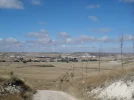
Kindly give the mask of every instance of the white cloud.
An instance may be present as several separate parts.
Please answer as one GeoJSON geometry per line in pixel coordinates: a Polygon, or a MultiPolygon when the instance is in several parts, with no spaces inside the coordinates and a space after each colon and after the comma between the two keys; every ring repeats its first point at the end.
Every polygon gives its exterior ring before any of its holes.
{"type": "Polygon", "coordinates": [[[60,32],[56,34],[58,35],[57,36],[60,38],[69,38],[71,36],[65,32],[60,32]]]}
{"type": "MultiPolygon", "coordinates": [[[[112,45],[111,45],[107,47],[114,48],[117,43],[115,42],[119,42],[119,38],[113,39],[107,36],[98,37],[94,37],[87,35],[83,35],[75,37],[76,38],[69,37],[62,39],[57,39],[53,40],[49,35],[47,31],[43,29],[42,29],[38,32],[32,32],[28,33],[29,38],[30,37],[35,37],[32,40],[28,38],[27,39],[29,40],[21,42],[20,41],[16,39],[11,37],[6,39],[0,38],[0,51],[29,51],[40,52],[45,51],[49,52],[54,51],[65,51],[63,52],[70,51],[84,51],[90,49],[94,50],[97,48],[93,48],[94,44],[97,45],[101,42],[109,43],[113,43],[114,42],[116,44],[112,45]]],[[[132,35],[124,35],[124,41],[133,40],[134,38],[132,35]]],[[[97,47],[96,45],[95,47],[97,47]]]]}
{"type": "Polygon", "coordinates": [[[17,41],[17,40],[11,37],[4,40],[8,43],[16,43],[17,41]]]}
{"type": "Polygon", "coordinates": [[[1,38],[0,40],[0,44],[1,48],[4,47],[2,48],[7,47],[15,47],[21,45],[21,42],[11,37],[4,39],[1,38]]]}
{"type": "Polygon", "coordinates": [[[35,5],[41,5],[41,1],[39,0],[32,0],[32,4],[35,5]]]}
{"type": "Polygon", "coordinates": [[[88,16],[89,19],[96,22],[97,21],[99,21],[99,19],[95,16],[88,16]]]}
{"type": "Polygon", "coordinates": [[[40,44],[47,44],[52,43],[52,39],[48,37],[44,37],[46,38],[41,38],[37,39],[37,42],[40,44]]]}
{"type": "Polygon", "coordinates": [[[124,35],[123,38],[126,42],[127,41],[134,40],[134,36],[130,35],[124,35]]]}
{"type": "Polygon", "coordinates": [[[0,42],[1,41],[4,39],[0,38],[0,42]]]}
{"type": "Polygon", "coordinates": [[[23,3],[19,0],[0,0],[0,8],[5,8],[12,9],[10,8],[15,9],[25,9],[23,7],[23,3]]]}
{"type": "Polygon", "coordinates": [[[64,48],[67,46],[65,45],[60,46],[63,48],[64,48]]]}
{"type": "Polygon", "coordinates": [[[83,35],[79,36],[75,38],[67,38],[62,42],[61,43],[63,44],[74,45],[78,46],[76,45],[83,44],[93,43],[100,42],[114,42],[115,40],[110,38],[107,36],[103,36],[99,38],[97,38],[90,36],[86,35],[83,35]]]}
{"type": "Polygon", "coordinates": [[[106,33],[110,32],[110,28],[89,28],[89,31],[96,33],[106,33]]]}
{"type": "Polygon", "coordinates": [[[45,45],[43,44],[48,45],[52,45],[54,41],[50,38],[47,31],[43,29],[42,29],[38,32],[32,32],[28,33],[29,38],[30,37],[34,37],[35,39],[36,40],[28,41],[26,42],[28,43],[33,44],[36,45],[34,44],[39,45],[45,45]]]}
{"type": "Polygon", "coordinates": [[[46,30],[42,29],[38,32],[32,32],[28,33],[28,36],[36,38],[41,38],[48,37],[48,32],[46,30]]]}
{"type": "Polygon", "coordinates": [[[108,38],[110,37],[105,36],[101,36],[103,37],[98,38],[98,41],[105,42],[113,42],[115,40],[108,38]]]}
{"type": "Polygon", "coordinates": [[[89,5],[88,4],[87,9],[99,8],[102,7],[98,4],[96,5],[89,5]]]}
{"type": "Polygon", "coordinates": [[[82,35],[82,36],[77,37],[75,41],[77,43],[82,43],[91,42],[95,40],[95,38],[91,36],[86,35],[82,35]]]}
{"type": "Polygon", "coordinates": [[[92,42],[96,39],[94,37],[86,35],[83,35],[79,36],[75,38],[66,38],[63,43],[68,44],[77,44],[75,45],[79,44],[91,42],[92,42]]]}
{"type": "Polygon", "coordinates": [[[73,43],[73,39],[71,38],[66,38],[65,41],[67,43],[73,43]]]}
{"type": "Polygon", "coordinates": [[[134,3],[134,0],[119,0],[126,3],[134,3]]]}
{"type": "MultiPolygon", "coordinates": [[[[25,52],[30,51],[28,52],[32,51],[37,52],[44,51],[51,52],[52,50],[57,51],[75,51],[73,52],[77,51],[81,51],[79,50],[83,51],[87,49],[88,48],[92,49],[90,48],[93,46],[92,43],[104,42],[108,43],[106,42],[114,42],[109,37],[105,36],[99,37],[101,38],[97,38],[90,36],[86,35],[82,35],[75,38],[71,38],[71,37],[63,39],[64,40],[53,40],[48,36],[34,34],[30,34],[31,37],[35,37],[35,39],[31,40],[29,39],[26,41],[21,42],[12,37],[4,39],[0,38],[0,51],[22,51],[20,52],[27,51],[25,52]],[[43,37],[40,37],[41,36],[43,37]]],[[[43,31],[46,35],[46,30],[43,29],[38,32],[35,33],[44,34],[43,33],[43,31]]],[[[34,33],[36,32],[32,32],[34,33]]]]}

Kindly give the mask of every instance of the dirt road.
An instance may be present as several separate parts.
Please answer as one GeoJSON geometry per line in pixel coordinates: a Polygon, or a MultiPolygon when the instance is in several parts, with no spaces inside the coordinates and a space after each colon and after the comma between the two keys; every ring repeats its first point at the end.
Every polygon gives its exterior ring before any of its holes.
{"type": "Polygon", "coordinates": [[[33,96],[33,100],[78,100],[68,94],[63,92],[58,91],[44,90],[38,90],[36,94],[33,96]]]}

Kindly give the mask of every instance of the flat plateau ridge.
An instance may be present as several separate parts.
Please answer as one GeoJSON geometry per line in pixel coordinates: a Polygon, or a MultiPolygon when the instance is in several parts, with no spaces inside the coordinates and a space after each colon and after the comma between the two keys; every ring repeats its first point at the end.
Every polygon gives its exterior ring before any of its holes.
{"type": "Polygon", "coordinates": [[[56,91],[46,90],[37,90],[37,93],[33,96],[33,100],[78,100],[68,94],[60,91],[56,91]]]}

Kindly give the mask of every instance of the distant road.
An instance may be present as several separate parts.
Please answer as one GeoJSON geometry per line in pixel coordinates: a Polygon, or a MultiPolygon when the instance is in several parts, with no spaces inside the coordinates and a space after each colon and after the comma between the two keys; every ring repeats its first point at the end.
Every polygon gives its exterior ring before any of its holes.
{"type": "MultiPolygon", "coordinates": [[[[100,68],[100,70],[115,70],[117,69],[105,68],[100,68]]],[[[87,69],[99,70],[99,68],[93,68],[89,67],[91,68],[87,67],[87,69]]],[[[86,67],[74,67],[77,68],[81,68],[86,69],[86,67]]]]}

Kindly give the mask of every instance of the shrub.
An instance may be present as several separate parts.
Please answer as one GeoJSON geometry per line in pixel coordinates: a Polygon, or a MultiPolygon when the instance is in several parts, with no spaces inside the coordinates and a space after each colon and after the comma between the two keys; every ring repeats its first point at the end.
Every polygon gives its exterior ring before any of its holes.
{"type": "Polygon", "coordinates": [[[56,67],[54,65],[48,64],[49,65],[45,64],[47,65],[39,65],[39,67],[56,67]]]}
{"type": "Polygon", "coordinates": [[[40,62],[40,60],[33,60],[33,62],[40,62]]]}
{"type": "Polygon", "coordinates": [[[28,59],[27,62],[32,62],[32,60],[30,59],[28,59]]]}
{"type": "Polygon", "coordinates": [[[89,61],[99,61],[96,59],[89,59],[89,61]]]}
{"type": "Polygon", "coordinates": [[[28,62],[24,60],[23,63],[27,63],[28,62]]]}
{"type": "Polygon", "coordinates": [[[16,93],[18,92],[14,93],[11,93],[5,90],[4,89],[2,96],[0,92],[0,100],[32,100],[32,97],[35,92],[36,94],[36,91],[32,89],[29,85],[26,84],[24,80],[20,79],[13,74],[15,73],[11,71],[9,75],[11,76],[7,79],[8,78],[3,79],[5,78],[0,78],[0,81],[1,89],[3,89],[7,86],[14,87],[15,88],[16,87],[20,87],[17,89],[19,89],[21,93],[16,93]]]}
{"type": "Polygon", "coordinates": [[[1,62],[7,62],[5,60],[1,60],[1,62]]]}
{"type": "Polygon", "coordinates": [[[19,62],[19,60],[14,60],[14,62],[19,62]]]}

